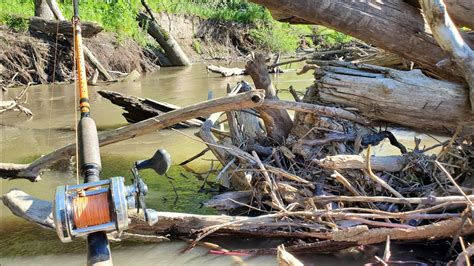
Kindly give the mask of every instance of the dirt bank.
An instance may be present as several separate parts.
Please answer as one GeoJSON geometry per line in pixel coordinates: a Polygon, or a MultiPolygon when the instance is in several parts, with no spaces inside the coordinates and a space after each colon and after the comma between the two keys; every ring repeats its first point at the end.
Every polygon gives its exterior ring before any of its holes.
{"type": "MultiPolygon", "coordinates": [[[[73,52],[67,40],[63,37],[59,37],[56,43],[56,37],[37,32],[16,32],[4,26],[0,26],[0,76],[0,83],[2,87],[24,84],[31,82],[43,84],[53,82],[69,82],[73,77],[71,70],[74,66],[72,60],[73,52]]],[[[156,16],[159,23],[173,35],[186,53],[193,62],[208,60],[234,60],[244,55],[254,47],[247,33],[251,26],[232,22],[220,22],[213,20],[206,20],[192,15],[171,15],[161,13],[156,16]]],[[[103,32],[95,36],[84,40],[85,45],[90,49],[105,68],[114,76],[119,72],[128,73],[135,69],[141,72],[149,72],[166,65],[166,60],[157,48],[144,47],[129,39],[119,41],[113,33],[103,32]]],[[[92,75],[94,69],[86,62],[88,76],[92,75]]],[[[149,43],[155,43],[148,35],[149,43]]]]}

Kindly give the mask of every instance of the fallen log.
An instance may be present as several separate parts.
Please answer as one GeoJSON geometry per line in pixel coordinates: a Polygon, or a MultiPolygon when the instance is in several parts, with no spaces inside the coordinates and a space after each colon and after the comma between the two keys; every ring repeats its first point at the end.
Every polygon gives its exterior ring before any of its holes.
{"type": "MultiPolygon", "coordinates": [[[[140,11],[137,18],[141,27],[146,27],[147,32],[155,39],[164,50],[166,55],[169,59],[172,64],[176,66],[185,66],[190,65],[190,60],[173,37],[169,32],[159,25],[152,15],[151,18],[144,13],[140,11]]],[[[151,9],[148,14],[152,14],[151,9]]]]}
{"type": "MultiPolygon", "coordinates": [[[[95,57],[91,51],[83,44],[83,52],[85,57],[88,62],[92,65],[93,69],[97,69],[103,78],[107,81],[113,81],[114,79],[107,71],[102,65],[95,57]]],[[[57,34],[55,30],[58,23],[71,23],[66,20],[61,11],[55,0],[46,0],[48,6],[50,10],[54,15],[54,16],[59,22],[56,21],[54,25],[48,30],[53,31],[52,35],[53,34],[57,34]]],[[[71,37],[66,33],[68,43],[73,47],[74,45],[74,41],[72,37],[72,27],[70,31],[71,37]]],[[[81,25],[81,29],[84,31],[82,28],[82,22],[81,25]]],[[[91,31],[88,28],[87,31],[91,31]]],[[[86,25],[88,25],[86,21],[86,25]]],[[[89,27],[91,26],[86,26],[89,27]]],[[[84,37],[84,33],[83,34],[84,37]]]]}
{"type": "MultiPolygon", "coordinates": [[[[265,96],[263,91],[255,90],[229,97],[218,98],[192,105],[154,117],[148,119],[137,123],[99,134],[100,147],[156,131],[193,118],[210,114],[221,111],[246,109],[255,107],[261,105],[265,96]]],[[[32,181],[37,181],[41,174],[42,170],[49,167],[57,161],[63,158],[74,155],[76,144],[72,143],[41,157],[29,164],[20,164],[12,169],[11,164],[7,163],[0,163],[0,169],[1,177],[7,179],[14,179],[23,178],[32,181]]]]}
{"type": "MultiPolygon", "coordinates": [[[[29,23],[29,27],[30,31],[39,31],[51,35],[62,34],[71,37],[73,36],[73,26],[71,21],[63,20],[49,20],[44,18],[38,17],[30,17],[29,23]]],[[[81,31],[82,37],[87,38],[93,37],[102,31],[103,29],[99,24],[91,22],[87,22],[81,21],[81,31]]]]}
{"type": "Polygon", "coordinates": [[[220,66],[211,65],[207,65],[209,66],[206,66],[207,71],[220,74],[224,77],[234,76],[247,75],[245,69],[241,68],[228,68],[220,66]]]}
{"type": "MultiPolygon", "coordinates": [[[[152,117],[166,113],[172,111],[180,109],[181,107],[168,103],[162,102],[147,98],[145,99],[138,97],[132,96],[128,96],[118,92],[103,90],[99,90],[98,93],[103,97],[109,100],[114,104],[122,107],[125,112],[122,114],[126,120],[130,123],[134,123],[148,119],[152,117]]],[[[205,119],[202,117],[198,117],[176,124],[181,127],[190,127],[201,126],[205,119]]]]}
{"type": "Polygon", "coordinates": [[[316,89],[306,98],[314,99],[318,102],[333,103],[347,107],[356,108],[364,116],[375,121],[385,121],[408,127],[425,131],[433,131],[445,134],[452,134],[458,126],[464,126],[463,130],[468,134],[474,133],[474,116],[471,112],[467,87],[460,84],[432,79],[426,76],[419,70],[403,71],[363,64],[354,64],[333,61],[316,70],[315,74],[317,78],[316,89]]]}
{"type": "MultiPolygon", "coordinates": [[[[286,250],[301,253],[334,250],[360,245],[365,245],[385,242],[388,235],[393,240],[433,240],[453,237],[459,230],[460,235],[468,235],[474,233],[474,227],[471,217],[464,223],[460,217],[451,218],[432,223],[424,226],[395,228],[376,228],[370,229],[365,224],[331,231],[318,227],[317,223],[313,224],[306,223],[300,224],[295,221],[285,221],[278,218],[296,215],[311,215],[312,212],[278,213],[255,217],[216,215],[198,215],[182,213],[164,212],[158,212],[158,222],[151,227],[144,221],[142,213],[137,214],[136,210],[130,210],[129,213],[132,223],[127,233],[135,234],[139,236],[160,235],[168,234],[172,236],[194,236],[199,232],[213,232],[218,234],[233,235],[244,235],[256,237],[275,237],[302,238],[314,241],[306,244],[306,248],[297,249],[289,245],[286,250]],[[300,227],[306,227],[308,231],[295,230],[300,227]],[[325,247],[322,249],[316,249],[311,247],[325,247]]],[[[47,229],[54,229],[54,224],[51,219],[52,203],[47,201],[39,200],[19,190],[12,190],[2,197],[3,202],[15,215],[33,222],[47,229]]],[[[326,210],[320,213],[328,213],[326,210]]],[[[147,239],[145,237],[136,239],[147,239]]]]}
{"type": "Polygon", "coordinates": [[[446,6],[442,0],[421,0],[420,3],[426,19],[433,33],[434,37],[443,50],[449,54],[456,63],[458,67],[462,72],[470,88],[470,99],[472,112],[474,113],[474,52],[463,39],[456,26],[452,21],[446,10],[446,6]]]}
{"type": "MultiPolygon", "coordinates": [[[[206,66],[207,71],[210,72],[220,74],[224,77],[237,76],[245,75],[249,75],[245,69],[243,68],[229,68],[221,66],[211,65],[207,65],[209,66],[206,66]]],[[[277,67],[284,64],[290,64],[288,63],[290,62],[284,62],[280,63],[271,65],[268,69],[268,73],[283,73],[287,71],[288,70],[281,70],[281,69],[277,67]]],[[[296,62],[305,61],[305,57],[304,59],[300,59],[292,60],[290,63],[292,62],[296,62]]]]}
{"type": "MultiPolygon", "coordinates": [[[[313,24],[325,26],[375,45],[385,50],[396,54],[416,63],[437,76],[456,81],[464,82],[459,72],[450,63],[438,67],[438,62],[448,58],[448,54],[438,45],[425,25],[423,17],[419,9],[408,4],[403,1],[381,1],[377,2],[357,1],[348,4],[343,1],[303,0],[285,0],[281,1],[265,0],[252,0],[252,2],[264,5],[272,12],[283,13],[300,20],[304,20],[313,24]]],[[[472,15],[466,18],[471,19],[472,15]]]]}

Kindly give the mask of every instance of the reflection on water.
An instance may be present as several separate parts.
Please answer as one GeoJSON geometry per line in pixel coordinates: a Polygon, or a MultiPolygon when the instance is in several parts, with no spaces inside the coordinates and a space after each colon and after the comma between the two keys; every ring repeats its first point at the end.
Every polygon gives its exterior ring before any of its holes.
{"type": "MultiPolygon", "coordinates": [[[[30,121],[19,115],[10,113],[0,116],[0,162],[28,162],[70,142],[75,138],[74,129],[75,101],[74,86],[70,85],[32,86],[29,91],[28,106],[35,115],[30,121]]],[[[224,96],[227,83],[233,84],[243,79],[250,82],[250,77],[239,77],[223,78],[214,74],[207,74],[205,65],[196,65],[186,68],[164,68],[133,83],[116,83],[104,86],[91,87],[91,96],[92,114],[99,129],[108,129],[126,125],[125,119],[121,116],[122,110],[97,94],[96,90],[102,89],[118,91],[127,94],[169,102],[177,105],[184,106],[207,99],[209,92],[215,97],[224,96]]],[[[1,204],[0,209],[0,265],[82,265],[85,261],[85,244],[80,240],[66,244],[61,243],[54,232],[47,231],[12,215],[8,209],[1,204]]],[[[230,264],[275,265],[275,256],[239,257],[209,255],[206,250],[198,247],[184,254],[180,253],[185,244],[179,241],[159,244],[144,244],[125,241],[112,244],[115,265],[144,264],[174,265],[179,264],[201,265],[205,264],[214,265],[230,264]]],[[[103,177],[122,175],[129,177],[129,169],[134,160],[148,158],[160,147],[166,148],[172,156],[175,165],[204,149],[204,145],[181,134],[168,130],[163,130],[158,132],[101,148],[104,172],[103,177]]],[[[175,204],[175,196],[169,180],[164,177],[156,177],[152,172],[144,171],[144,177],[150,188],[150,192],[147,201],[149,207],[164,210],[200,213],[210,213],[214,211],[200,208],[200,202],[206,199],[208,195],[196,193],[202,182],[191,176],[186,177],[181,175],[182,169],[174,166],[169,175],[173,177],[179,196],[175,204]]],[[[51,171],[45,173],[41,182],[33,183],[23,180],[8,181],[0,180],[1,191],[2,195],[13,188],[19,188],[36,197],[51,200],[56,186],[64,184],[73,184],[77,181],[71,172],[51,171]]],[[[282,90],[280,97],[287,100],[292,97],[285,91],[291,85],[300,92],[314,81],[311,74],[299,76],[292,72],[274,78],[276,88],[282,90]]],[[[327,255],[307,258],[308,263],[316,261],[328,264],[341,263],[340,258],[327,255]]],[[[192,167],[201,171],[207,169],[211,155],[207,153],[203,159],[191,163],[192,167]]],[[[412,132],[398,132],[402,143],[413,148],[413,137],[418,135],[412,132]]],[[[385,142],[380,150],[374,149],[379,153],[399,153],[385,142]]],[[[243,238],[237,243],[226,243],[229,248],[239,245],[256,246],[256,241],[245,242],[243,238]]],[[[12,98],[19,90],[12,89],[2,94],[0,100],[12,98]]],[[[193,135],[195,129],[183,130],[188,135],[193,135]]],[[[434,141],[426,137],[426,145],[431,145],[434,141]]]]}

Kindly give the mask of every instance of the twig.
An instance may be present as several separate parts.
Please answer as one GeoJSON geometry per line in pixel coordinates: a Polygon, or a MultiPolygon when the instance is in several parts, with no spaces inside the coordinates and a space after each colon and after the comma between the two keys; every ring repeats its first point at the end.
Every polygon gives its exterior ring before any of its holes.
{"type": "Polygon", "coordinates": [[[461,188],[453,178],[451,175],[439,161],[435,160],[435,163],[437,167],[443,171],[443,172],[453,184],[464,197],[471,207],[473,206],[473,202],[470,199],[461,188]]]}
{"type": "MultiPolygon", "coordinates": [[[[377,196],[321,196],[315,196],[311,198],[317,202],[341,201],[344,202],[382,202],[402,204],[415,204],[434,205],[442,203],[450,202],[452,204],[461,203],[465,204],[466,202],[465,198],[462,196],[427,197],[400,198],[377,196]]],[[[474,200],[474,195],[470,195],[469,198],[474,200]]]]}
{"type": "Polygon", "coordinates": [[[197,154],[184,161],[179,164],[181,166],[189,163],[202,156],[211,149],[208,147],[206,148],[197,154]]]}
{"type": "Polygon", "coordinates": [[[388,190],[397,197],[403,199],[405,199],[404,198],[399,192],[394,189],[383,180],[373,173],[371,167],[370,160],[371,162],[370,150],[371,152],[371,145],[368,145],[367,150],[367,156],[366,160],[367,164],[367,170],[368,174],[371,179],[379,184],[383,187],[388,190]]]}
{"type": "Polygon", "coordinates": [[[279,198],[275,192],[277,189],[275,182],[272,180],[257,154],[255,151],[252,151],[252,155],[254,156],[256,162],[262,172],[263,175],[270,188],[270,194],[272,199],[276,205],[280,210],[286,210],[284,206],[283,205],[281,198],[279,198]]]}
{"type": "Polygon", "coordinates": [[[361,196],[361,195],[352,185],[345,177],[335,170],[331,177],[333,177],[338,181],[345,187],[354,195],[357,196],[361,196]]]}
{"type": "Polygon", "coordinates": [[[296,59],[283,62],[273,64],[268,67],[269,69],[284,65],[307,60],[307,58],[305,57],[300,58],[296,59]]]}
{"type": "Polygon", "coordinates": [[[471,266],[470,259],[469,259],[470,257],[466,250],[466,247],[464,241],[462,237],[459,237],[459,241],[461,245],[463,251],[462,254],[464,254],[466,261],[465,260],[466,266],[471,266]]]}

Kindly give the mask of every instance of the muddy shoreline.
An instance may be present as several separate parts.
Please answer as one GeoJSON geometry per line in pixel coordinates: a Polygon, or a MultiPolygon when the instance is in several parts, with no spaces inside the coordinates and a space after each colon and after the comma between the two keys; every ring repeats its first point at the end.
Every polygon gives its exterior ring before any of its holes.
{"type": "MultiPolygon", "coordinates": [[[[27,31],[19,32],[11,29],[4,25],[0,25],[0,50],[4,52],[0,53],[0,87],[5,88],[31,83],[38,84],[46,84],[56,82],[70,82],[73,78],[73,51],[69,43],[64,36],[53,36],[38,32],[27,31]]],[[[169,30],[193,63],[213,60],[230,61],[241,61],[248,52],[255,48],[248,35],[248,31],[251,26],[233,22],[221,22],[213,20],[207,20],[191,15],[179,15],[157,14],[156,18],[163,27],[169,30]]],[[[129,38],[125,39],[111,32],[102,32],[91,38],[84,39],[84,43],[107,70],[112,77],[117,78],[136,69],[139,73],[152,72],[164,66],[169,66],[169,62],[156,43],[150,36],[146,36],[150,45],[144,46],[129,38]]],[[[91,77],[96,70],[86,61],[87,76],[91,77]]]]}

